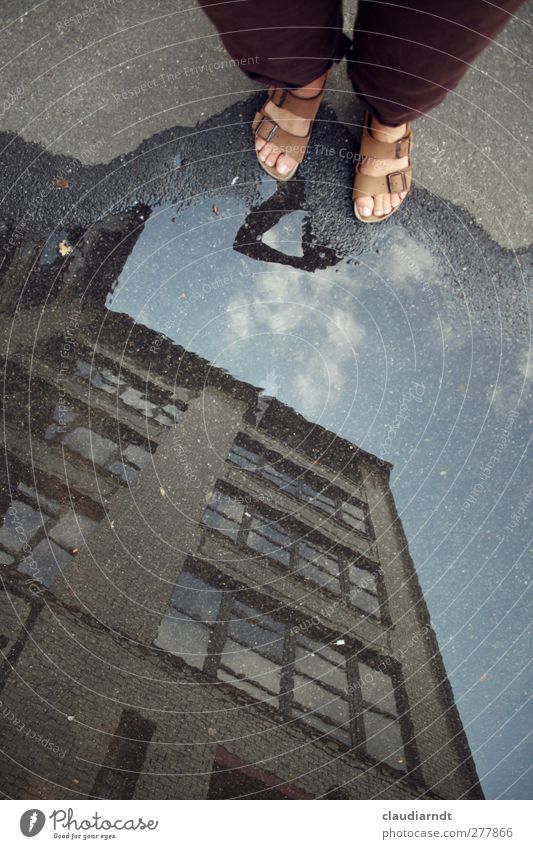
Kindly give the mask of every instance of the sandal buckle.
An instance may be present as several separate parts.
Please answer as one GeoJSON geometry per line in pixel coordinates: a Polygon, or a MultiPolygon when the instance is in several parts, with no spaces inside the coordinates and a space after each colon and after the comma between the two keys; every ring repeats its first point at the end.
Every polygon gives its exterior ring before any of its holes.
{"type": "Polygon", "coordinates": [[[279,128],[277,124],[269,118],[265,116],[263,116],[260,121],[256,128],[255,135],[259,135],[259,137],[268,142],[275,136],[279,128]],[[266,121],[272,124],[272,128],[271,129],[266,137],[260,134],[261,127],[265,121],[266,121]]]}
{"type": "Polygon", "coordinates": [[[408,190],[406,175],[403,171],[397,171],[387,175],[387,181],[389,192],[394,193],[408,190]],[[402,184],[402,188],[394,187],[392,180],[397,177],[401,178],[402,184]]]}

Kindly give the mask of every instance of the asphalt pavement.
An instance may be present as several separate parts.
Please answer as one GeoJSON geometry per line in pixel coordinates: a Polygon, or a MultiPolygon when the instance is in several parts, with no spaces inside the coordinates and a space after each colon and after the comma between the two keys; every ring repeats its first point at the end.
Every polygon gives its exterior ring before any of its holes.
{"type": "MultiPolygon", "coordinates": [[[[265,95],[229,61],[206,17],[194,3],[177,0],[80,0],[36,3],[8,0],[1,9],[0,56],[4,82],[0,116],[0,242],[3,249],[0,332],[7,360],[22,378],[13,380],[9,451],[21,456],[21,421],[40,445],[56,424],[40,419],[56,402],[57,341],[71,331],[64,315],[84,315],[86,348],[97,347],[98,321],[116,323],[115,347],[140,339],[135,353],[144,375],[143,332],[164,338],[295,409],[297,413],[394,464],[391,485],[486,797],[528,798],[525,698],[528,655],[523,556],[530,538],[526,517],[533,499],[528,458],[532,370],[530,364],[532,251],[531,84],[533,6],[527,4],[442,105],[415,125],[414,190],[391,221],[370,228],[354,220],[350,194],[362,109],[350,89],[343,63],[333,70],[307,155],[294,181],[279,185],[257,168],[249,122],[265,95]],[[26,422],[24,385],[29,374],[34,415],[26,422]],[[414,401],[412,387],[423,388],[414,401]]],[[[84,374],[75,345],[71,351],[71,383],[77,387],[84,374]]],[[[144,516],[159,518],[158,499],[143,503],[144,516]]],[[[8,479],[19,473],[16,461],[1,480],[7,506],[8,479]]],[[[106,515],[109,491],[103,494],[92,524],[106,515]]],[[[355,3],[346,3],[346,28],[349,32],[355,3]]],[[[46,445],[39,458],[46,468],[46,445]]]]}
{"type": "MultiPolygon", "coordinates": [[[[52,153],[78,158],[84,164],[106,163],[136,149],[145,140],[176,125],[192,128],[248,96],[259,88],[229,61],[209,21],[195,4],[181,0],[109,0],[42,2],[36,5],[25,0],[13,0],[2,5],[0,55],[3,77],[4,101],[0,116],[0,130],[16,133],[52,153]]],[[[479,59],[454,93],[437,109],[416,125],[415,183],[465,209],[502,247],[517,248],[530,244],[533,182],[530,160],[532,130],[529,75],[533,56],[533,5],[527,4],[496,42],[479,59]]],[[[362,110],[353,95],[342,64],[331,74],[326,101],[334,110],[331,121],[339,121],[352,132],[351,146],[355,150],[362,110]]],[[[345,3],[345,29],[350,30],[356,3],[345,3]]]]}

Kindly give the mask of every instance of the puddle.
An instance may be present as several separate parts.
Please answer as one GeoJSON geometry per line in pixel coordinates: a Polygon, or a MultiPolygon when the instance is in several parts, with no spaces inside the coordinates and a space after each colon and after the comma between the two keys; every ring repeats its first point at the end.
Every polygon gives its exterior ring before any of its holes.
{"type": "MultiPolygon", "coordinates": [[[[255,396],[251,424],[262,428],[282,403],[308,421],[394,465],[390,484],[459,708],[487,794],[496,793],[524,768],[523,755],[491,772],[523,734],[522,719],[526,575],[524,557],[529,536],[528,513],[533,495],[525,455],[530,433],[531,375],[528,314],[522,274],[527,256],[507,254],[467,227],[461,214],[420,193],[408,212],[380,228],[357,228],[344,212],[335,235],[319,214],[311,165],[310,181],[276,188],[273,182],[256,177],[253,184],[228,161],[229,187],[195,193],[190,199],[127,203],[87,227],[64,227],[48,238],[26,234],[23,249],[11,245],[2,297],[8,353],[6,414],[8,461],[2,496],[5,524],[0,533],[2,569],[17,569],[47,587],[72,573],[79,551],[103,525],[112,533],[112,501],[152,468],[158,446],[179,426],[191,400],[207,386],[227,379],[242,383],[234,397],[255,396]],[[60,257],[55,246],[64,238],[75,248],[69,257],[60,257]],[[441,240],[432,205],[447,224],[441,240]],[[157,371],[163,360],[173,393],[157,371]],[[31,549],[36,567],[17,559],[31,549]],[[191,362],[203,361],[201,377],[194,376],[191,362]],[[502,730],[513,715],[513,731],[502,730]],[[63,404],[58,388],[70,398],[63,404]]],[[[203,625],[183,636],[174,613],[193,615],[173,601],[160,623],[155,647],[172,652],[177,640],[195,668],[203,668],[208,646],[223,640],[216,627],[203,625]]],[[[341,708],[325,712],[314,726],[319,732],[336,722],[336,740],[352,746],[341,708]]],[[[279,698],[279,678],[271,677],[274,653],[262,667],[265,700],[279,698]]],[[[119,749],[107,753],[96,787],[110,782],[110,765],[120,762],[119,749]]],[[[197,576],[192,566],[186,580],[219,595],[214,576],[197,576]]],[[[238,664],[229,659],[218,678],[240,688],[238,664]]],[[[217,445],[220,420],[205,415],[207,440],[217,445]]],[[[184,168],[182,155],[170,146],[166,154],[177,170],[184,168]]],[[[371,613],[378,591],[359,586],[371,613]]],[[[260,625],[279,641],[281,632],[273,619],[260,625]]],[[[193,485],[184,463],[178,463],[181,484],[193,485]]],[[[139,770],[147,751],[147,741],[132,758],[139,770]]],[[[154,505],[134,504],[139,513],[149,515],[154,505]]],[[[237,520],[247,528],[252,515],[242,511],[237,520]]],[[[405,770],[403,757],[388,764],[405,770]]],[[[379,717],[370,717],[380,740],[379,717]]],[[[236,620],[244,615],[237,596],[236,620]]],[[[233,763],[220,755],[221,770],[233,763]]],[[[132,511],[130,527],[141,522],[132,511]]],[[[89,597],[81,604],[94,613],[89,597]]],[[[334,642],[342,654],[345,639],[334,642]]],[[[169,495],[161,483],[159,497],[169,495]]]]}
{"type": "MultiPolygon", "coordinates": [[[[504,612],[520,606],[526,584],[522,554],[528,535],[527,521],[516,525],[511,515],[530,490],[527,468],[520,461],[530,433],[531,370],[528,347],[511,333],[512,316],[502,316],[502,326],[488,326],[462,297],[445,259],[416,242],[401,226],[390,226],[371,252],[339,261],[333,268],[310,272],[246,257],[233,250],[234,235],[248,211],[234,199],[215,220],[206,200],[182,217],[171,207],[154,208],[106,306],[162,334],[240,379],[264,389],[265,396],[275,396],[306,417],[395,465],[391,484],[447,664],[465,716],[478,714],[480,697],[497,695],[521,673],[522,653],[504,659],[498,647],[510,643],[526,622],[504,612]],[[489,669],[489,678],[475,683],[489,669]]],[[[261,241],[289,257],[302,239],[302,217],[293,212],[267,233],[281,232],[279,238],[261,241]]]]}

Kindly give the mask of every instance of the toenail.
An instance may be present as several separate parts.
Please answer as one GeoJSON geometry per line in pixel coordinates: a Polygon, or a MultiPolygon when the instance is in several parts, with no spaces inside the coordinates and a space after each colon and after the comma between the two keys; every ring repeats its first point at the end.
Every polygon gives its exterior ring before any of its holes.
{"type": "Polygon", "coordinates": [[[287,164],[285,163],[281,163],[278,169],[280,173],[285,174],[289,172],[289,168],[287,164]]]}
{"type": "Polygon", "coordinates": [[[365,216],[369,216],[370,214],[370,209],[367,207],[365,207],[364,209],[363,207],[362,214],[365,216]]]}

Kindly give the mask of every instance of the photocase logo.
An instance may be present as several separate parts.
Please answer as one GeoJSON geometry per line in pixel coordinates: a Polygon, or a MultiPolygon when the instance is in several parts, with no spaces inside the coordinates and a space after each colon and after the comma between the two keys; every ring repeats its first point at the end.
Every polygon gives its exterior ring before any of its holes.
{"type": "Polygon", "coordinates": [[[46,819],[45,814],[41,811],[37,809],[31,809],[22,814],[20,821],[20,828],[23,835],[27,837],[32,837],[38,834],[44,826],[46,819]]]}

